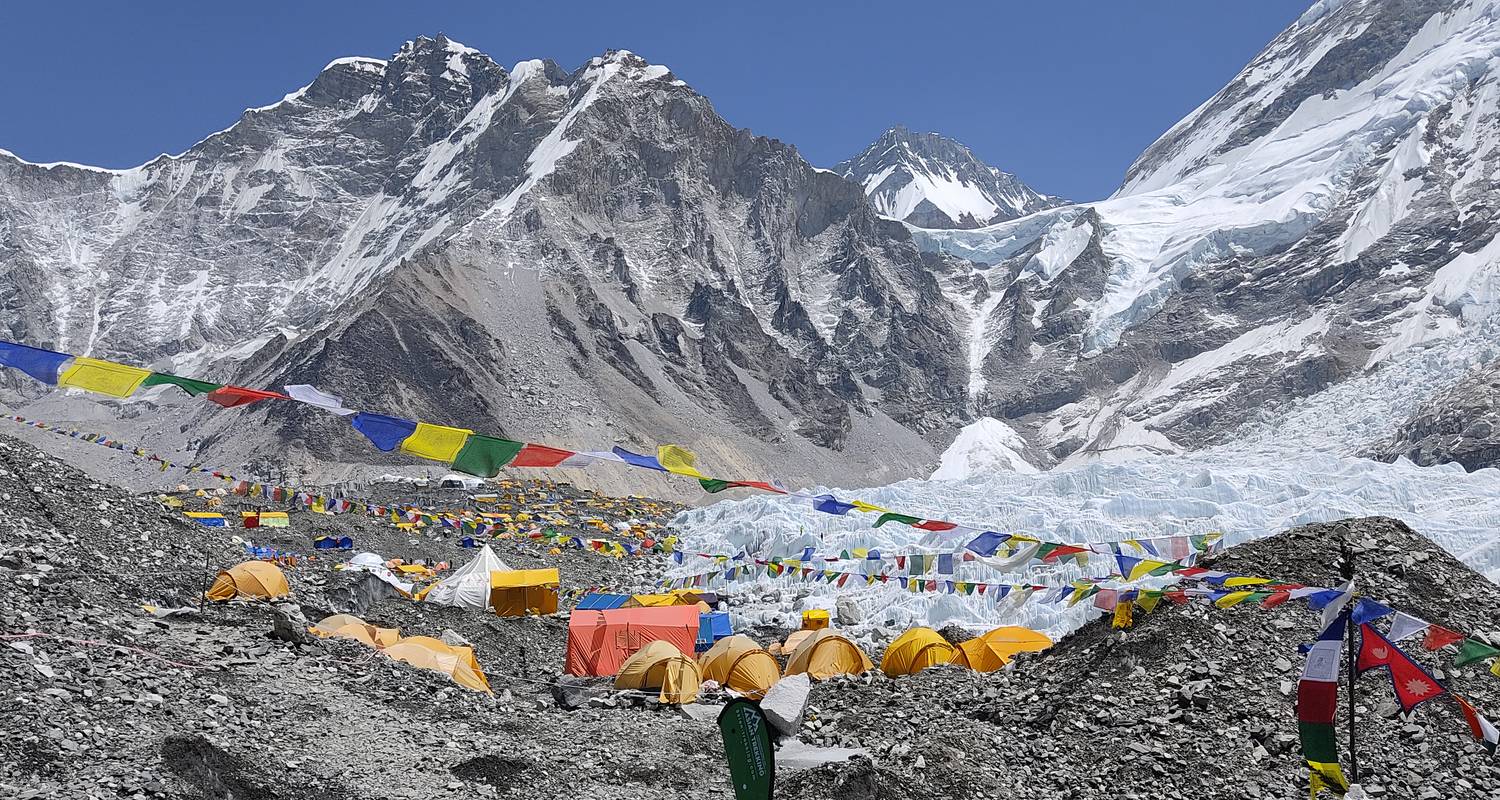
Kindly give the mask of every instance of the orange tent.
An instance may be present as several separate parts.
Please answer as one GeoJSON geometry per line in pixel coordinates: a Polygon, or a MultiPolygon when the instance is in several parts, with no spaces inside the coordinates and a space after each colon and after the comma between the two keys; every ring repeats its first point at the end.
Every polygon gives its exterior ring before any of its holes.
{"type": "Polygon", "coordinates": [[[574,611],[570,618],[565,663],[565,673],[578,676],[611,676],[616,674],[624,661],[650,641],[665,641],[675,646],[682,652],[693,653],[699,626],[699,611],[696,606],[669,606],[665,607],[623,608],[600,611],[574,611]]]}
{"type": "Polygon", "coordinates": [[[1015,654],[1022,652],[1038,652],[1053,646],[1052,640],[1044,634],[1027,628],[1015,626],[1002,626],[973,639],[960,643],[953,651],[950,663],[961,665],[980,672],[991,672],[1004,667],[1015,654]]]}
{"type": "Polygon", "coordinates": [[[210,600],[218,602],[237,597],[257,599],[271,599],[287,596],[290,592],[284,573],[275,565],[265,561],[251,560],[221,571],[205,596],[210,600]]]}

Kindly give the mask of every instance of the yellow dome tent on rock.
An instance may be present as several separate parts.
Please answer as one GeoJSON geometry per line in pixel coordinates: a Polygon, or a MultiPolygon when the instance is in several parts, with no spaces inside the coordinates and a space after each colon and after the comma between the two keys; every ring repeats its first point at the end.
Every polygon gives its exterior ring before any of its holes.
{"type": "Polygon", "coordinates": [[[765,693],[782,675],[776,658],[745,635],[732,635],[719,640],[701,656],[699,662],[703,678],[713,681],[753,699],[760,699],[765,693]]]}
{"type": "Polygon", "coordinates": [[[403,638],[381,651],[387,656],[419,668],[438,671],[450,676],[454,682],[462,686],[479,691],[490,692],[489,685],[474,656],[472,648],[450,646],[438,639],[421,636],[403,638]]]}
{"type": "Polygon", "coordinates": [[[800,643],[790,657],[785,674],[807,673],[812,678],[822,680],[841,674],[859,674],[873,669],[872,662],[854,643],[833,629],[822,629],[814,632],[800,643]]]}
{"type": "Polygon", "coordinates": [[[885,674],[892,677],[915,674],[931,666],[949,663],[954,653],[954,647],[930,627],[916,627],[905,632],[889,645],[882,659],[881,668],[885,674]]]}
{"type": "Polygon", "coordinates": [[[978,637],[959,644],[953,652],[951,663],[967,667],[980,672],[990,672],[1001,668],[1016,654],[1022,652],[1038,652],[1053,646],[1052,640],[1042,633],[1027,628],[1015,626],[1002,626],[978,637]]]}
{"type": "Polygon", "coordinates": [[[254,560],[242,563],[227,570],[221,570],[205,596],[210,601],[225,601],[236,597],[254,599],[270,599],[288,596],[290,592],[286,577],[277,566],[265,561],[254,560]]]}
{"type": "Polygon", "coordinates": [[[659,689],[660,702],[679,705],[690,703],[696,698],[701,687],[702,679],[697,662],[686,656],[672,644],[660,639],[647,644],[622,663],[615,681],[615,687],[619,689],[659,689]]]}

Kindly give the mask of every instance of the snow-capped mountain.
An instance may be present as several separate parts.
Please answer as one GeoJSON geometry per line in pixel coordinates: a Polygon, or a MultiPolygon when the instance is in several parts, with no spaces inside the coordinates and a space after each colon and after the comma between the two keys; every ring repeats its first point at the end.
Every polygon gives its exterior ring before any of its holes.
{"type": "MultiPolygon", "coordinates": [[[[936,456],[922,432],[955,428],[964,405],[963,318],[939,286],[939,277],[961,267],[953,258],[919,253],[905,227],[876,215],[856,185],[807,164],[792,147],[727,125],[704,98],[660,66],[623,51],[596,58],[572,73],[540,60],[505,69],[485,55],[440,37],[411,41],[389,61],[353,57],[332,62],[312,83],[179,154],[124,171],[31,163],[0,153],[0,261],[4,266],[0,326],[11,339],[261,385],[310,382],[364,407],[577,447],[689,441],[723,470],[764,473],[773,464],[789,481],[836,471],[892,478],[920,470],[936,456]]],[[[367,461],[373,452],[345,426],[270,408],[246,413],[278,442],[320,457],[367,461]]],[[[242,416],[206,416],[197,431],[211,447],[254,439],[242,416]]]]}
{"type": "MultiPolygon", "coordinates": [[[[913,229],[922,246],[988,265],[968,299],[975,314],[970,336],[971,391],[977,412],[1001,418],[1058,459],[1175,452],[1230,438],[1243,422],[1268,423],[1287,403],[1368,371],[1380,372],[1424,349],[1446,348],[1467,337],[1492,336],[1481,324],[1500,300],[1500,274],[1495,165],[1500,153],[1500,5],[1491,0],[1324,0],[1313,5],[1224,88],[1149,147],[1131,167],[1120,190],[1106,201],[1058,207],[971,232],[913,229]]],[[[1470,364],[1462,362],[1424,384],[1405,406],[1389,409],[1394,427],[1424,394],[1439,393],[1470,364]]]]}
{"type": "Polygon", "coordinates": [[[1067,202],[1063,199],[1041,194],[1010,174],[981,161],[963,144],[935,133],[917,133],[898,125],[886,131],[859,155],[835,166],[834,171],[861,185],[880,214],[924,228],[975,228],[1008,220],[1067,202]]]}

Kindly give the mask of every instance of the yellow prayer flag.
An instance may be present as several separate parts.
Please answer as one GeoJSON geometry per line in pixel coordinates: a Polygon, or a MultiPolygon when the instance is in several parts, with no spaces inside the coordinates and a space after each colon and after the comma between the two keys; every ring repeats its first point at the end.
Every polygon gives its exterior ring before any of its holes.
{"type": "Polygon", "coordinates": [[[1240,576],[1236,577],[1230,577],[1225,580],[1223,585],[1227,587],[1246,586],[1268,583],[1272,581],[1269,578],[1245,576],[1240,576]]]}
{"type": "Polygon", "coordinates": [[[657,455],[657,460],[667,471],[676,474],[685,475],[701,479],[706,477],[696,469],[696,457],[694,453],[676,445],[668,445],[658,446],[657,455]]]}
{"type": "Polygon", "coordinates": [[[1135,581],[1150,575],[1152,571],[1158,569],[1167,565],[1167,562],[1155,561],[1147,559],[1143,559],[1133,566],[1127,579],[1129,581],[1135,581]]]}
{"type": "Polygon", "coordinates": [[[147,370],[81,356],[74,358],[70,366],[61,373],[58,380],[58,386],[77,388],[121,398],[130,396],[152,372],[147,370]]]}
{"type": "Polygon", "coordinates": [[[456,457],[473,431],[469,430],[418,422],[415,431],[401,443],[400,450],[411,455],[442,462],[451,463],[456,457]]]}
{"type": "Polygon", "coordinates": [[[881,513],[888,512],[888,509],[858,500],[852,500],[851,505],[856,509],[863,512],[879,512],[881,513]]]}
{"type": "Polygon", "coordinates": [[[1215,605],[1220,608],[1227,608],[1238,604],[1244,601],[1254,593],[1250,591],[1238,591],[1227,594],[1215,601],[1215,605]]]}
{"type": "Polygon", "coordinates": [[[1143,592],[1137,597],[1137,602],[1143,610],[1149,613],[1153,612],[1163,596],[1159,593],[1151,592],[1152,593],[1143,592]]]}

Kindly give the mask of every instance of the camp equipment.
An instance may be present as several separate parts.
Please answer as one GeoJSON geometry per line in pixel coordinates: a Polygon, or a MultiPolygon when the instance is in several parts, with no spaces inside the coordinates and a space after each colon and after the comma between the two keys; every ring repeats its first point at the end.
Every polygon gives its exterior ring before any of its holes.
{"type": "Polygon", "coordinates": [[[733,633],[729,612],[700,613],[699,631],[695,645],[695,650],[700,653],[706,651],[717,641],[733,633]]]}
{"type": "Polygon", "coordinates": [[[782,676],[776,658],[745,635],[731,635],[718,641],[700,657],[700,666],[704,679],[716,681],[725,687],[752,698],[759,699],[782,676]]]}
{"type": "Polygon", "coordinates": [[[668,642],[657,640],[648,643],[622,663],[615,681],[615,689],[660,689],[658,698],[661,702],[679,705],[692,702],[696,698],[701,686],[702,678],[697,663],[668,642]]]}
{"type": "Polygon", "coordinates": [[[829,627],[830,617],[828,610],[824,609],[810,609],[802,612],[802,630],[817,630],[824,629],[829,627]]]}
{"type": "Polygon", "coordinates": [[[209,600],[218,602],[234,598],[269,599],[288,596],[290,592],[286,577],[278,567],[268,562],[257,560],[251,560],[221,571],[205,596],[209,600]]]}
{"type": "Polygon", "coordinates": [[[438,604],[483,610],[489,606],[492,587],[489,573],[509,571],[509,567],[487,545],[479,549],[473,559],[445,579],[424,590],[419,599],[438,604]]]}
{"type": "Polygon", "coordinates": [[[888,646],[882,659],[881,668],[885,674],[892,677],[915,674],[931,666],[949,663],[953,657],[954,647],[933,629],[928,627],[915,627],[903,633],[888,646]]]}
{"type": "Polygon", "coordinates": [[[787,675],[805,673],[818,681],[842,674],[859,674],[873,669],[872,663],[859,647],[834,629],[821,629],[814,632],[800,643],[792,653],[785,671],[787,675]]]}
{"type": "Polygon", "coordinates": [[[980,672],[990,672],[1001,668],[1016,654],[1022,652],[1037,652],[1052,647],[1053,641],[1042,633],[1024,627],[1012,626],[1002,626],[973,639],[958,644],[953,652],[950,663],[968,667],[980,672]]]}

